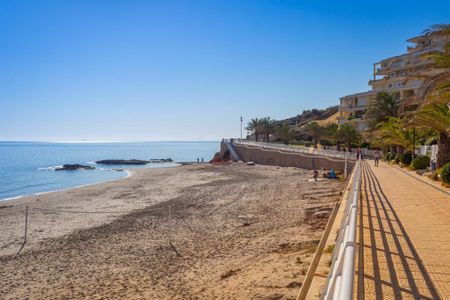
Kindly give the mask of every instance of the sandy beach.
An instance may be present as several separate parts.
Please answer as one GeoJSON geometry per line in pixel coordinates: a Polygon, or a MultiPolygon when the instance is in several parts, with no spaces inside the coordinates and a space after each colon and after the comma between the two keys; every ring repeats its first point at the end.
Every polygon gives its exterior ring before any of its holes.
{"type": "Polygon", "coordinates": [[[0,299],[81,299],[295,299],[332,207],[339,199],[344,183],[336,180],[311,181],[311,171],[294,168],[237,165],[225,166],[201,164],[173,168],[133,170],[132,176],[120,180],[73,189],[0,202],[0,299]],[[28,241],[21,253],[16,255],[23,240],[25,209],[29,205],[28,241]]]}

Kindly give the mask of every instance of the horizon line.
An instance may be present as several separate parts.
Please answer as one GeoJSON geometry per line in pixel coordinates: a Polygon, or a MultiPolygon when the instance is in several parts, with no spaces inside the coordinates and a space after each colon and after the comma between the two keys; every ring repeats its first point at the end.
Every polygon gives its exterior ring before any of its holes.
{"type": "Polygon", "coordinates": [[[121,141],[115,140],[84,140],[80,141],[74,140],[20,140],[0,140],[0,143],[81,143],[132,143],[155,142],[219,142],[222,140],[220,139],[171,139],[167,140],[119,140],[121,141]]]}

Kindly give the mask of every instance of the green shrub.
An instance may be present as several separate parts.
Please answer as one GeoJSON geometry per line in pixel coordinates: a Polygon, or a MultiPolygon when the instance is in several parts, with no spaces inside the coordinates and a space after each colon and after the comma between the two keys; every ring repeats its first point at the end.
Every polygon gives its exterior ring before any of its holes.
{"type": "Polygon", "coordinates": [[[401,153],[399,159],[401,163],[407,166],[409,166],[411,164],[412,158],[411,152],[406,152],[402,154],[401,153]]]}
{"type": "Polygon", "coordinates": [[[436,170],[432,172],[428,177],[434,181],[439,181],[439,175],[438,170],[437,172],[436,170]]]}
{"type": "Polygon", "coordinates": [[[397,164],[399,164],[400,160],[399,154],[398,156],[397,154],[394,158],[394,162],[397,164]]]}
{"type": "Polygon", "coordinates": [[[331,244],[333,245],[329,245],[323,252],[325,253],[332,254],[334,250],[335,246],[335,244],[331,244]]]}
{"type": "Polygon", "coordinates": [[[391,152],[388,152],[385,157],[385,161],[390,161],[392,159],[392,155],[391,152]]]}
{"type": "Polygon", "coordinates": [[[430,164],[430,157],[426,156],[419,156],[412,160],[411,166],[413,170],[417,170],[426,169],[430,164]]]}
{"type": "Polygon", "coordinates": [[[440,175],[441,179],[444,183],[449,184],[450,184],[450,163],[447,163],[447,164],[443,166],[440,175]]]}

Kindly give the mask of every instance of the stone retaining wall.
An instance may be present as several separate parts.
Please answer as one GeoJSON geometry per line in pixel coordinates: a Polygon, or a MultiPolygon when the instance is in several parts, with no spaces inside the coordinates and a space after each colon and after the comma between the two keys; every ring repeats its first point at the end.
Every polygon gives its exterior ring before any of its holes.
{"type": "MultiPolygon", "coordinates": [[[[345,160],[343,159],[316,155],[303,153],[296,153],[280,150],[266,149],[259,147],[238,144],[234,144],[243,161],[252,161],[258,164],[271,165],[287,167],[295,167],[307,169],[319,169],[324,168],[326,171],[332,168],[337,171],[343,172],[345,167],[345,160]]],[[[349,171],[354,167],[354,161],[348,160],[347,165],[349,171]]],[[[226,150],[226,145],[221,145],[221,151],[226,150]]]]}

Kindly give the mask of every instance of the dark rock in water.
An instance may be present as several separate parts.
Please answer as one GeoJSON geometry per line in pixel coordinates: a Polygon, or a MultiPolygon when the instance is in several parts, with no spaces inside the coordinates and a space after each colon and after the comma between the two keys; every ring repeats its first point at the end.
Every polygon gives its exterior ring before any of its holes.
{"type": "Polygon", "coordinates": [[[112,159],[108,160],[104,160],[96,161],[96,164],[115,165],[144,165],[150,162],[151,161],[139,160],[135,159],[125,160],[119,160],[112,159]]]}
{"type": "Polygon", "coordinates": [[[57,168],[55,168],[55,171],[68,170],[90,170],[95,169],[95,167],[82,165],[78,164],[66,164],[61,167],[57,168]]]}
{"type": "Polygon", "coordinates": [[[126,160],[120,159],[112,159],[96,161],[97,164],[114,165],[144,165],[150,163],[163,163],[172,162],[174,161],[170,158],[165,158],[167,159],[154,159],[146,160],[130,159],[126,160]]]}
{"type": "Polygon", "coordinates": [[[153,163],[163,163],[172,162],[174,161],[170,158],[165,158],[167,159],[150,159],[150,161],[148,162],[153,163]]]}

